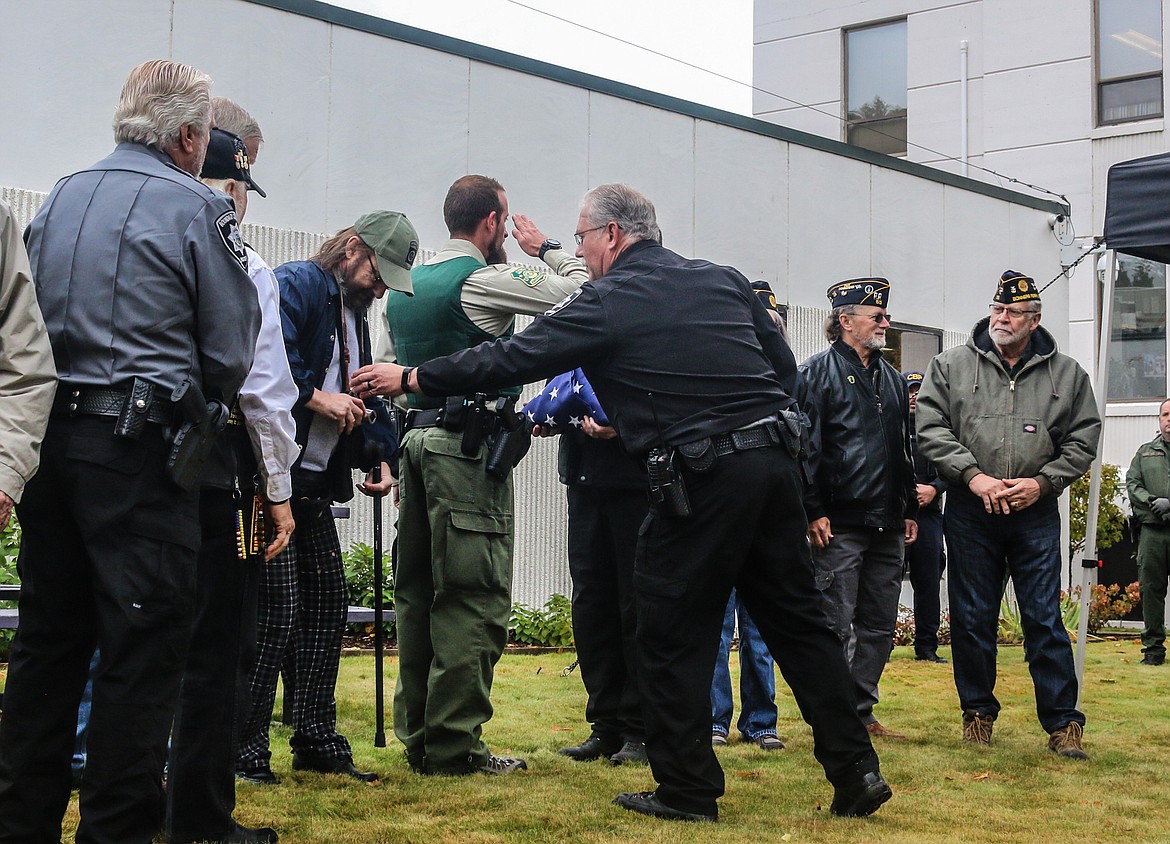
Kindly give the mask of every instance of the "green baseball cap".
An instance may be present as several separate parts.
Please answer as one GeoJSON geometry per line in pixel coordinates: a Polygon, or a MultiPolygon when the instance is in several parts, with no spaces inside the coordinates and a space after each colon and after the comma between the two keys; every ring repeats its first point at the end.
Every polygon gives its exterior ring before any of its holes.
{"type": "Polygon", "coordinates": [[[410,271],[418,251],[418,236],[414,227],[406,216],[400,212],[380,210],[362,215],[354,225],[357,235],[375,252],[379,273],[388,288],[413,296],[410,271]]]}

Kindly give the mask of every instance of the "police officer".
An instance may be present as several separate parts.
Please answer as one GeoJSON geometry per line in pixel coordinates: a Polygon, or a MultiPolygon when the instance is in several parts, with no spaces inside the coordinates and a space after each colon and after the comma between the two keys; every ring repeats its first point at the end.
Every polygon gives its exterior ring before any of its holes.
{"type": "MultiPolygon", "coordinates": [[[[524,760],[493,756],[480,737],[481,727],[491,716],[490,691],[494,668],[506,641],[511,602],[513,492],[510,472],[500,479],[486,475],[487,449],[471,440],[480,432],[474,429],[463,447],[468,414],[444,413],[443,399],[412,395],[403,443],[401,500],[395,590],[400,668],[394,704],[395,731],[414,770],[433,774],[508,773],[526,768],[524,760]]],[[[516,314],[539,314],[579,287],[587,275],[583,266],[521,214],[516,217],[514,235],[524,252],[542,259],[553,272],[507,266],[504,245],[509,206],[503,188],[495,179],[469,174],[451,185],[444,203],[444,218],[451,238],[432,259],[412,271],[413,297],[392,292],[384,313],[398,360],[410,366],[511,333],[516,314]]],[[[506,385],[492,396],[505,396],[505,414],[520,388],[506,385]]],[[[362,390],[369,368],[355,372],[354,386],[362,390]]],[[[473,398],[480,388],[472,382],[463,392],[473,398]]]]}
{"type": "Polygon", "coordinates": [[[208,442],[225,406],[231,406],[253,358],[260,312],[231,200],[196,181],[209,140],[210,79],[192,66],[152,60],[131,71],[113,118],[118,148],[99,164],[60,180],[29,228],[27,240],[33,272],[61,382],[44,442],[41,471],[29,484],[18,512],[23,526],[21,622],[13,647],[0,732],[0,842],[58,841],[70,790],[70,763],[78,706],[95,644],[102,657],[94,681],[87,764],[80,790],[79,841],[148,844],[160,828],[162,761],[190,635],[200,533],[198,517],[198,441],[208,442]],[[195,423],[171,468],[167,431],[195,423]]]}
{"type": "Polygon", "coordinates": [[[36,471],[39,461],[39,452],[56,386],[56,375],[50,346],[37,300],[26,251],[13,215],[9,207],[0,201],[0,334],[4,339],[0,352],[0,531],[7,525],[14,503],[19,501],[28,480],[36,471]]]}
{"type": "MultiPolygon", "coordinates": [[[[290,507],[292,466],[299,452],[291,410],[298,396],[284,349],[276,278],[266,262],[248,247],[248,270],[261,304],[262,317],[255,358],[229,422],[214,475],[208,474],[201,491],[200,514],[203,541],[198,564],[197,597],[192,639],[173,729],[168,771],[166,836],[171,844],[194,842],[276,842],[274,829],[243,827],[234,821],[238,705],[248,700],[249,681],[256,648],[256,622],[260,565],[285,549],[295,525],[290,507]]],[[[251,161],[242,138],[222,128],[241,108],[219,96],[212,101],[213,129],[200,180],[232,197],[241,222],[248,208],[248,190],[266,195],[252,177],[251,161]]]]}
{"type": "Polygon", "coordinates": [[[797,421],[792,398],[798,373],[793,355],[744,277],[732,269],[685,258],[661,247],[653,206],[645,196],[624,185],[611,183],[586,193],[575,236],[592,281],[511,340],[485,345],[411,368],[383,365],[370,370],[370,392],[440,395],[546,377],[581,365],[628,451],[647,456],[653,506],[644,526],[634,575],[638,620],[637,639],[650,763],[660,787],[655,791],[619,794],[614,802],[626,809],[671,820],[714,821],[725,780],[710,743],[709,692],[724,611],[732,586],[742,586],[751,614],[793,688],[801,713],[814,729],[815,751],[836,791],[830,810],[840,815],[869,815],[891,796],[868,736],[854,708],[848,670],[840,645],[820,608],[805,533],[797,421]]]}

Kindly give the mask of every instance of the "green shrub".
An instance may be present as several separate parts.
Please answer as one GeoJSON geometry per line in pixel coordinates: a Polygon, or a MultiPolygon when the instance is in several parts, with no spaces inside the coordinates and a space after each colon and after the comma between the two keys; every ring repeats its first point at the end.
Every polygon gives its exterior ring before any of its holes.
{"type": "Polygon", "coordinates": [[[561,594],[554,594],[548,600],[542,609],[534,608],[522,603],[513,604],[511,618],[512,638],[515,643],[549,647],[572,647],[574,642],[573,638],[571,604],[568,598],[561,594]]]}
{"type": "MultiPolygon", "coordinates": [[[[8,524],[0,534],[0,584],[18,584],[17,559],[19,552],[21,533],[21,528],[14,514],[8,524]]],[[[0,630],[0,662],[7,662],[15,630],[0,630]]],[[[18,606],[16,602],[8,601],[0,601],[0,607],[11,608],[18,606]]]]}
{"type": "MultiPolygon", "coordinates": [[[[1097,551],[1108,549],[1122,539],[1125,522],[1125,514],[1116,502],[1124,497],[1125,487],[1120,467],[1105,462],[1102,466],[1102,476],[1098,512],[1097,535],[1097,551]]],[[[1069,504],[1070,514],[1070,559],[1076,560],[1084,552],[1090,482],[1090,473],[1086,473],[1070,486],[1069,504]]]]}
{"type": "MultiPolygon", "coordinates": [[[[373,608],[375,592],[374,561],[374,552],[372,547],[363,543],[353,543],[348,551],[343,553],[343,559],[348,605],[373,608]]],[[[384,549],[382,565],[383,569],[381,583],[383,606],[386,610],[394,609],[394,596],[391,557],[384,549]]],[[[396,626],[394,622],[386,621],[383,632],[387,642],[396,639],[396,626]]],[[[373,630],[373,624],[365,625],[368,633],[373,630]]]]}

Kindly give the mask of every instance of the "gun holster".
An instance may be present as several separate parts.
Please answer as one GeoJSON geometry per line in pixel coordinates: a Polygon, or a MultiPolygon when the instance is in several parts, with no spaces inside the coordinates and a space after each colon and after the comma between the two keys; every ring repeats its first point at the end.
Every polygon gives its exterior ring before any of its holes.
{"type": "Polygon", "coordinates": [[[219,434],[223,431],[230,415],[230,409],[219,401],[206,401],[198,386],[191,379],[186,379],[175,388],[170,397],[175,409],[175,423],[172,429],[171,447],[166,464],[168,475],[176,485],[187,491],[195,490],[200,482],[206,462],[219,434]]]}

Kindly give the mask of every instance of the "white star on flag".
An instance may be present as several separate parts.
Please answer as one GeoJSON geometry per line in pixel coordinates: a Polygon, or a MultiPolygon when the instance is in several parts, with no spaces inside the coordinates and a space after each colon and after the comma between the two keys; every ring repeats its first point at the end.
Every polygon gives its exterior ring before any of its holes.
{"type": "Polygon", "coordinates": [[[570,416],[569,420],[569,424],[574,427],[577,428],[581,427],[582,423],[581,418],[574,416],[570,416]]]}

